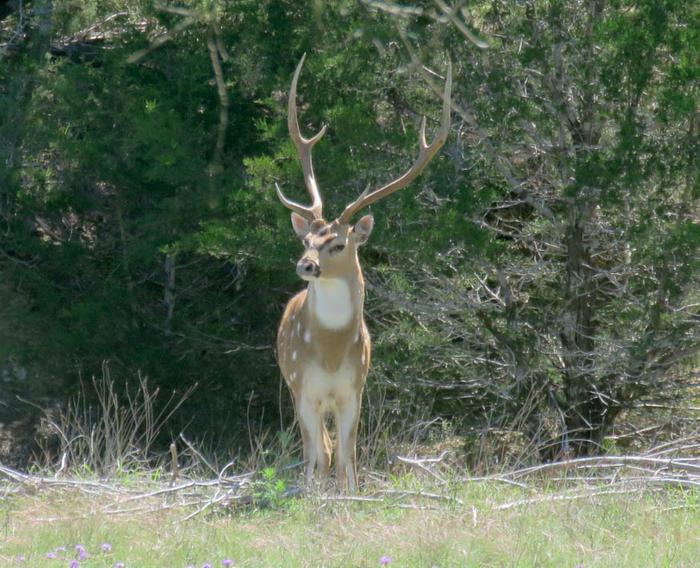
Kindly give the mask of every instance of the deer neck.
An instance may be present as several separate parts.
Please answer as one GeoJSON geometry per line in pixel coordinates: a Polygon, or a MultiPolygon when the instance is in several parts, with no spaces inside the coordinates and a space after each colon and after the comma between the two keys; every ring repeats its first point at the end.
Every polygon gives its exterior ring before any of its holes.
{"type": "Polygon", "coordinates": [[[307,301],[307,308],[311,317],[312,324],[324,331],[335,332],[356,332],[362,319],[364,299],[364,283],[359,263],[355,262],[353,268],[345,273],[327,278],[321,277],[309,283],[307,301]]]}

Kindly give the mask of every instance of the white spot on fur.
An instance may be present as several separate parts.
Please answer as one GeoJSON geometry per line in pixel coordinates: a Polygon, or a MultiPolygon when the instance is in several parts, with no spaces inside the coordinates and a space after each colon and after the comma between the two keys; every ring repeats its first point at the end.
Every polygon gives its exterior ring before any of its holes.
{"type": "Polygon", "coordinates": [[[362,353],[361,359],[362,365],[364,365],[366,361],[366,356],[364,350],[362,353]]]}
{"type": "Polygon", "coordinates": [[[310,343],[311,341],[311,334],[310,330],[306,329],[304,333],[304,340],[306,343],[310,343]]]}
{"type": "Polygon", "coordinates": [[[295,381],[296,379],[297,374],[296,372],[292,372],[290,378],[291,381],[295,381]]]}
{"type": "Polygon", "coordinates": [[[297,326],[296,330],[298,334],[299,333],[301,332],[301,322],[299,322],[298,324],[297,322],[297,326]]]}
{"type": "Polygon", "coordinates": [[[297,352],[296,350],[292,352],[292,361],[296,361],[297,359],[297,352]]]}
{"type": "Polygon", "coordinates": [[[331,329],[341,329],[347,326],[351,321],[353,314],[353,308],[349,286],[344,279],[328,279],[320,278],[312,282],[313,295],[315,312],[322,326],[331,329]]]}

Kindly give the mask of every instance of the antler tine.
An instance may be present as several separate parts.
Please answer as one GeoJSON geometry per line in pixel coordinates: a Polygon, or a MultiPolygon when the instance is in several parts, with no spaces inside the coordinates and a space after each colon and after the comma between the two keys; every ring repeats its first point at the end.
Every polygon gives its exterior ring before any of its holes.
{"type": "Polygon", "coordinates": [[[311,206],[305,206],[286,198],[277,184],[275,184],[278,197],[285,206],[310,220],[321,218],[323,204],[314,174],[312,162],[312,148],[323,136],[326,131],[326,125],[323,125],[320,131],[309,139],[304,138],[299,127],[296,102],[297,83],[305,59],[304,53],[295,71],[289,95],[288,110],[288,130],[297,150],[302,167],[305,183],[312,200],[311,206]]]}
{"type": "Polygon", "coordinates": [[[450,62],[448,69],[443,100],[441,125],[432,143],[428,145],[426,139],[426,118],[422,117],[419,139],[419,155],[409,170],[400,177],[370,193],[367,189],[353,202],[347,205],[339,220],[343,223],[348,223],[355,214],[365,207],[405,187],[418,177],[444,144],[448,136],[451,124],[451,101],[452,71],[450,62]]]}

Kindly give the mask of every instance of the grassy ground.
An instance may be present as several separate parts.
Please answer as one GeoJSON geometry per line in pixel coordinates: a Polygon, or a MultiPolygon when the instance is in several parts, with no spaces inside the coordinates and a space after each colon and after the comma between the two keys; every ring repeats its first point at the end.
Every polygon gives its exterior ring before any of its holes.
{"type": "MultiPolygon", "coordinates": [[[[111,497],[101,494],[90,496],[72,489],[54,490],[6,497],[0,501],[0,566],[69,566],[77,543],[85,547],[90,557],[79,564],[82,568],[113,567],[119,562],[133,568],[222,566],[222,559],[232,559],[238,567],[369,567],[385,565],[393,567],[533,566],[695,567],[700,563],[700,492],[670,489],[561,499],[568,494],[542,488],[532,491],[493,481],[453,486],[449,499],[395,498],[383,493],[383,502],[326,501],[320,495],[280,501],[272,508],[250,508],[204,512],[187,521],[181,520],[189,512],[180,508],[128,514],[105,513],[105,503],[111,497]],[[58,559],[47,559],[47,553],[66,546],[67,552],[57,552],[58,559]],[[102,543],[110,543],[112,552],[101,552],[102,543]]],[[[582,487],[572,490],[580,495],[582,487]]]]}

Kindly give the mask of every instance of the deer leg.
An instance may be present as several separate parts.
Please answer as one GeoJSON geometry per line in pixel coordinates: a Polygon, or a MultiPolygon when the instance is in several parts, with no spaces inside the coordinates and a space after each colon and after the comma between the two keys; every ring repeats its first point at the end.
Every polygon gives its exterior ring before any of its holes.
{"type": "Polygon", "coordinates": [[[302,439],[303,461],[306,465],[307,469],[312,460],[310,453],[310,438],[308,430],[305,423],[299,418],[296,420],[298,421],[302,439]]]}
{"type": "Polygon", "coordinates": [[[328,471],[330,460],[329,440],[323,420],[323,415],[318,406],[302,396],[298,408],[298,417],[301,429],[304,446],[304,456],[307,461],[306,468],[306,484],[310,485],[314,476],[314,470],[318,469],[320,476],[324,477],[328,471]]]}
{"type": "Polygon", "coordinates": [[[336,423],[338,434],[338,443],[336,459],[336,474],[338,487],[341,491],[347,488],[352,494],[356,489],[356,441],[360,410],[360,400],[351,396],[336,412],[336,423]]]}

